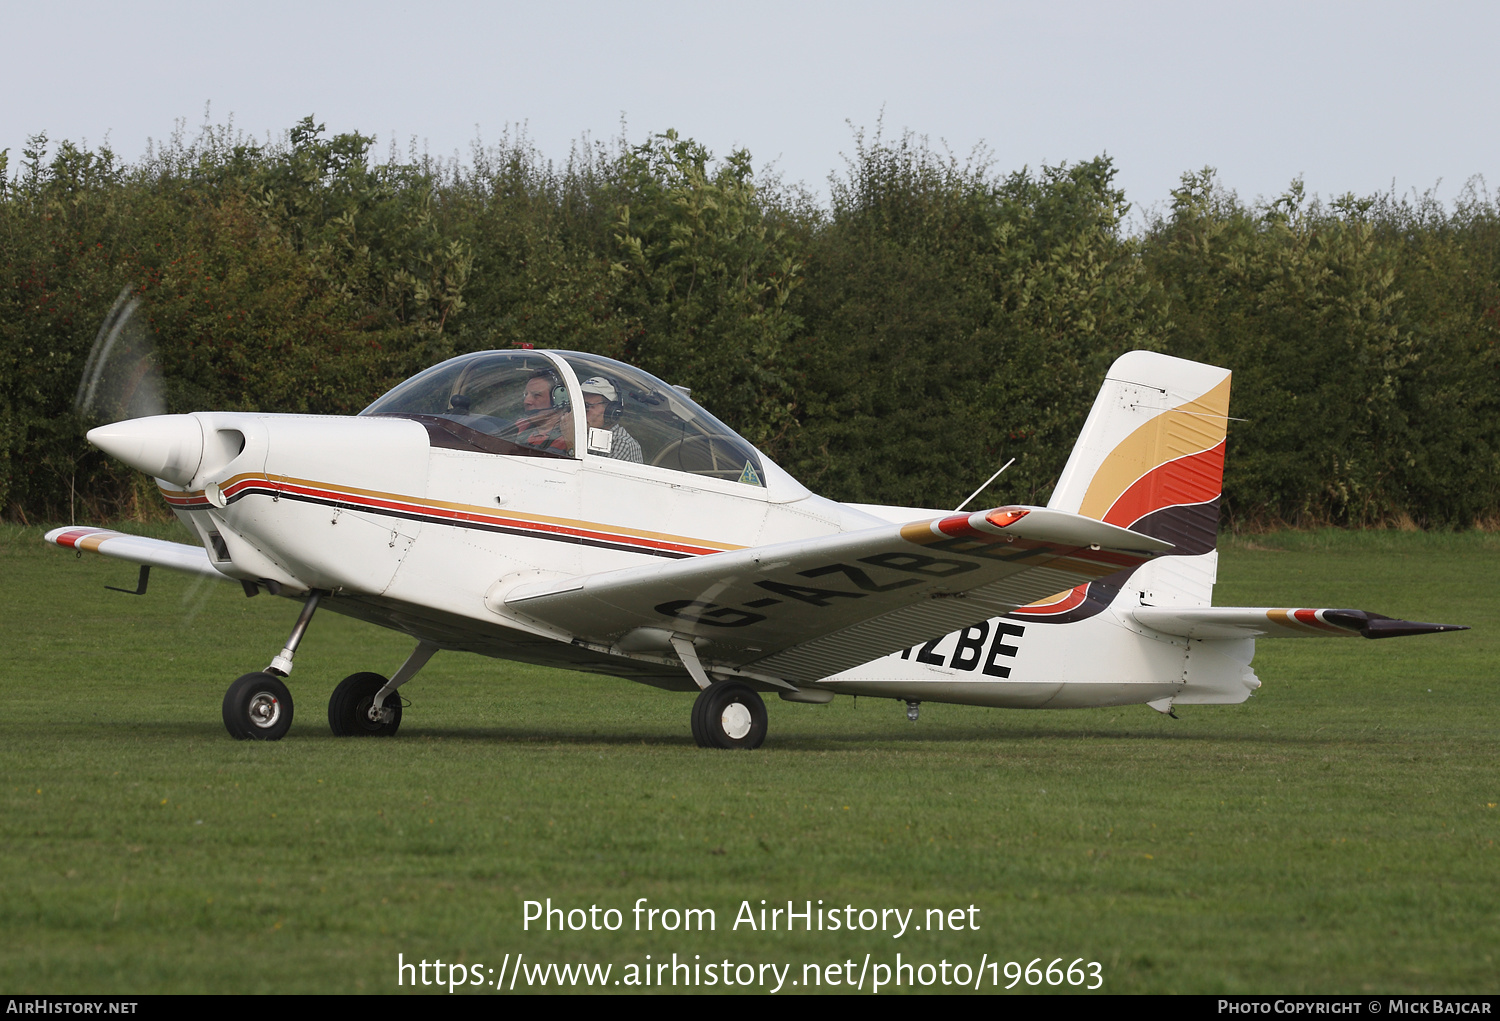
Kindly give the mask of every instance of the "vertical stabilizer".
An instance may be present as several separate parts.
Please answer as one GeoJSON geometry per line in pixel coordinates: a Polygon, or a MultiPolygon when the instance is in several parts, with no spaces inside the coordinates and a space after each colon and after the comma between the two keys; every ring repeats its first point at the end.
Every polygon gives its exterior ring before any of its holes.
{"type": "Polygon", "coordinates": [[[1048,506],[1092,517],[1174,543],[1177,551],[1146,565],[1127,578],[1105,580],[1141,594],[1145,603],[1161,605],[1209,605],[1216,573],[1218,508],[1221,494],[1230,385],[1229,370],[1151,352],[1137,351],[1125,354],[1113,363],[1048,506]]]}

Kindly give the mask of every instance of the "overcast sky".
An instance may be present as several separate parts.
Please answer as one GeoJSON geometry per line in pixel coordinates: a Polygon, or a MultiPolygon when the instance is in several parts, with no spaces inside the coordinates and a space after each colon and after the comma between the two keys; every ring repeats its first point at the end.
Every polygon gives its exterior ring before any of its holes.
{"type": "Polygon", "coordinates": [[[721,154],[738,145],[821,194],[852,145],[851,126],[915,132],[964,156],[982,142],[1001,171],[1109,154],[1116,162],[1119,183],[1137,206],[1162,205],[1184,171],[1211,164],[1241,197],[1275,196],[1296,176],[1321,195],[1433,188],[1450,201],[1474,174],[1497,182],[1500,3],[1046,3],[676,3],[399,2],[99,3],[2,2],[7,44],[0,66],[0,148],[10,148],[13,168],[28,134],[110,143],[127,160],[143,155],[148,137],[165,138],[180,117],[195,129],[211,102],[211,118],[263,139],[312,113],[331,130],[376,134],[381,155],[393,139],[445,156],[520,122],[545,155],[562,159],[580,134],[616,138],[623,118],[631,141],[673,127],[721,154]]]}

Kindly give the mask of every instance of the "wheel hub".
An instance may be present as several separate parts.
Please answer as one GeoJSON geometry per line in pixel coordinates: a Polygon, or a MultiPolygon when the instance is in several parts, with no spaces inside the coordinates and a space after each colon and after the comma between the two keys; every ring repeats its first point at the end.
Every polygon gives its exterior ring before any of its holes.
{"type": "Polygon", "coordinates": [[[374,705],[373,700],[362,700],[356,710],[357,714],[362,716],[369,724],[377,726],[391,723],[395,717],[396,698],[392,695],[390,701],[378,708],[374,705]]]}
{"type": "Polygon", "coordinates": [[[733,702],[724,709],[721,715],[721,725],[724,732],[728,737],[734,740],[741,740],[749,733],[752,727],[752,716],[748,708],[739,702],[733,702]]]}
{"type": "Polygon", "coordinates": [[[252,724],[261,729],[266,729],[274,726],[281,716],[281,708],[279,700],[270,693],[262,692],[253,696],[250,702],[248,715],[252,724]]]}

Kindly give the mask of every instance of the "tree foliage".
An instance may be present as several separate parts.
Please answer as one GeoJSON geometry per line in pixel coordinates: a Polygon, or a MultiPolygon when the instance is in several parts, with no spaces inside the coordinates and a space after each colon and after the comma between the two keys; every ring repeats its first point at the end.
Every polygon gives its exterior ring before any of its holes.
{"type": "Polygon", "coordinates": [[[474,151],[467,163],[373,158],[370,136],[331,134],[308,117],[277,143],[256,144],[212,126],[126,165],[112,151],[30,138],[15,161],[0,153],[0,507],[19,518],[150,513],[149,486],[87,446],[71,403],[96,330],[123,287],[136,296],[157,344],[170,412],[212,408],[350,414],[405,376],[454,353],[520,344],[588,350],[628,360],[683,386],[809,484],[836,499],[951,507],[1005,460],[1017,459],[986,500],[1045,502],[1110,361],[1139,347],[1227,365],[1236,376],[1225,509],[1229,523],[1474,525],[1500,514],[1500,378],[1500,216],[1478,183],[1447,206],[1431,195],[1309,198],[1297,182],[1274,201],[1247,205],[1220,187],[1211,170],[1186,174],[1169,207],[1132,233],[1109,158],[1000,174],[982,151],[965,160],[933,151],[920,137],[857,134],[845,169],[832,177],[826,207],[757,174],[748,151],[719,158],[671,130],[636,144],[579,144],[561,165],[546,160],[520,133],[474,151]]]}

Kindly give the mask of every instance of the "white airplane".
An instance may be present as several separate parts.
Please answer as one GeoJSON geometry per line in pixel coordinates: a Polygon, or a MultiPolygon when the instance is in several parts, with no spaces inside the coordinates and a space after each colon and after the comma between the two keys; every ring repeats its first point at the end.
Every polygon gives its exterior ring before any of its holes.
{"type": "Polygon", "coordinates": [[[1048,506],[1005,506],[971,513],[838,503],[814,495],[688,396],[641,370],[594,354],[528,350],[486,351],[450,359],[405,381],[354,418],[219,412],[153,416],[95,428],[89,441],[157,479],[165,499],[202,545],[192,546],[78,526],[48,532],[47,542],[139,563],[141,593],[153,565],[218,578],[304,601],[287,644],[265,669],[236,679],[223,699],[223,721],[234,738],[279,740],[293,723],[293,699],[285,681],[314,611],[322,607],[403,632],[416,646],[392,676],[358,671],[336,686],[327,711],[335,735],[392,735],[401,723],[400,689],[441,649],[614,675],[671,690],[698,691],[690,726],[700,747],[757,748],[767,735],[763,691],[793,702],[826,703],[839,693],[904,700],[914,721],[921,701],[1024,708],[1242,703],[1260,684],[1250,666],[1256,637],[1396,636],[1462,629],[1348,609],[1212,607],[1230,372],[1154,353],[1129,352],[1113,364],[1048,506]]]}

